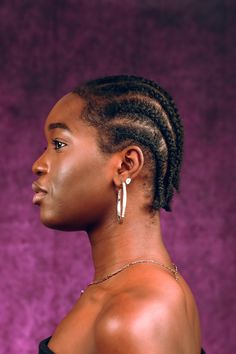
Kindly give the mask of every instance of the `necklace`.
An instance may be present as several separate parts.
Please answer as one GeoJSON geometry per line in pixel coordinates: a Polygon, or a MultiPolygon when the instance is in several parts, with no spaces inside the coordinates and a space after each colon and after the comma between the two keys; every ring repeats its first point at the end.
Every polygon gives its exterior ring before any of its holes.
{"type": "Polygon", "coordinates": [[[144,263],[149,263],[156,264],[170,272],[174,276],[177,281],[178,279],[178,271],[177,267],[173,262],[172,264],[172,268],[171,266],[167,266],[164,264],[154,260],[150,259],[142,259],[144,260],[139,260],[133,261],[127,264],[126,264],[117,270],[112,273],[111,273],[100,279],[94,281],[88,284],[88,286],[99,284],[113,277],[119,273],[132,266],[137,264],[144,263]]]}

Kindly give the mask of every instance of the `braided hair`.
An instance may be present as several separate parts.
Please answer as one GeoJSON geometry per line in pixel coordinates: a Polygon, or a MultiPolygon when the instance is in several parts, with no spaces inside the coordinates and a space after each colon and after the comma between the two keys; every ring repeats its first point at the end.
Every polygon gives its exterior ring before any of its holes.
{"type": "Polygon", "coordinates": [[[173,196],[174,190],[179,191],[179,176],[182,159],[183,149],[183,127],[177,109],[173,100],[167,92],[155,82],[141,77],[124,75],[118,76],[109,76],[95,80],[89,81],[82,85],[75,88],[72,92],[77,94],[87,103],[82,115],[86,121],[97,129],[99,137],[99,144],[102,151],[108,153],[119,151],[131,144],[135,144],[141,147],[144,153],[145,159],[145,163],[149,164],[149,171],[151,171],[153,200],[152,198],[151,210],[158,210],[163,207],[166,211],[171,211],[170,204],[173,196]]]}

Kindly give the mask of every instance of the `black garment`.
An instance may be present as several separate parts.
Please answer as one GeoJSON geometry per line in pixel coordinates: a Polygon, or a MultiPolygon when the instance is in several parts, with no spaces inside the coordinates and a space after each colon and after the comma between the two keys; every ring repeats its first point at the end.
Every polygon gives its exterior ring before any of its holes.
{"type": "MultiPolygon", "coordinates": [[[[49,349],[47,345],[51,337],[49,337],[44,340],[40,342],[39,347],[39,354],[54,354],[54,352],[53,352],[49,349]]],[[[204,350],[202,348],[201,353],[202,354],[206,354],[204,350]]]]}
{"type": "Polygon", "coordinates": [[[39,354],[54,354],[48,347],[47,345],[48,343],[51,338],[51,336],[49,337],[44,340],[40,342],[39,347],[39,354]]]}

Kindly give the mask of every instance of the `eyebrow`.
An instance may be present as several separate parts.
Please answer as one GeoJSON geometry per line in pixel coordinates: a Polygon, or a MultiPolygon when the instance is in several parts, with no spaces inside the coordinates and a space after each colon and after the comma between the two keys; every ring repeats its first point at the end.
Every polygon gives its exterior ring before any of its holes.
{"type": "Polygon", "coordinates": [[[48,129],[50,131],[54,129],[58,129],[57,128],[66,130],[71,132],[70,128],[64,123],[60,122],[57,122],[49,124],[48,129]]]}

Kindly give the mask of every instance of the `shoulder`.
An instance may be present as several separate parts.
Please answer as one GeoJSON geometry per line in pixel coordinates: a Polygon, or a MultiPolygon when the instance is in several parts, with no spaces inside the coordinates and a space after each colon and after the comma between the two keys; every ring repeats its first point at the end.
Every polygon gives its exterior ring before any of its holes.
{"type": "Polygon", "coordinates": [[[165,289],[154,286],[143,286],[143,285],[131,287],[111,298],[104,307],[97,319],[95,329],[96,350],[98,354],[109,353],[133,353],[137,354],[150,353],[162,352],[168,354],[181,353],[181,346],[179,342],[182,330],[181,319],[185,310],[185,304],[181,290],[173,281],[167,282],[165,289]]]}

